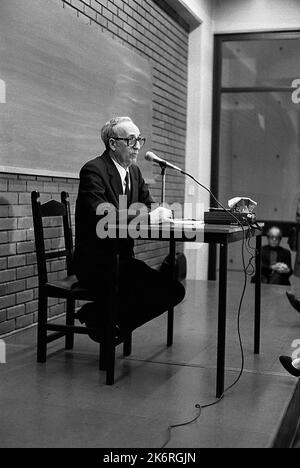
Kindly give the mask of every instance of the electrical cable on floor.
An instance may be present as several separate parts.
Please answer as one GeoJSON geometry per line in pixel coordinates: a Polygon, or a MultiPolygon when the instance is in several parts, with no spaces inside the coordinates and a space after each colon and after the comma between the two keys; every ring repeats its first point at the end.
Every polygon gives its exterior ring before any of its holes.
{"type": "MultiPolygon", "coordinates": [[[[257,251],[256,247],[253,247],[251,244],[251,240],[250,231],[248,231],[247,234],[246,250],[250,256],[249,262],[247,267],[247,273],[249,276],[253,276],[255,272],[255,265],[252,264],[252,261],[256,259],[255,258],[257,251]],[[248,271],[250,269],[251,267],[251,271],[248,271]]],[[[251,227],[250,223],[249,222],[249,227],[251,227]]]]}
{"type": "MultiPolygon", "coordinates": [[[[171,433],[172,429],[188,425],[196,421],[200,418],[203,409],[216,405],[224,398],[226,392],[227,392],[237,384],[243,373],[245,360],[240,328],[240,320],[242,305],[246,290],[247,284],[247,277],[252,275],[255,271],[255,267],[252,263],[256,253],[256,248],[252,247],[250,243],[249,230],[245,239],[245,231],[243,223],[231,212],[229,210],[228,212],[241,227],[243,232],[242,247],[241,252],[244,277],[244,282],[239,304],[237,318],[237,328],[239,343],[241,354],[241,367],[238,376],[233,383],[226,388],[220,397],[213,402],[201,405],[200,403],[195,404],[195,408],[198,410],[198,414],[191,420],[181,423],[169,425],[167,429],[168,433],[168,438],[162,446],[163,449],[167,446],[171,439],[171,433]],[[245,248],[250,256],[247,267],[246,265],[245,254],[245,248]],[[249,270],[251,268],[251,273],[249,270]]],[[[196,180],[194,177],[187,173],[183,172],[186,175],[193,179],[196,183],[209,192],[212,197],[220,207],[227,211],[221,202],[214,196],[210,189],[209,189],[196,180]]],[[[254,228],[248,221],[248,226],[252,229],[254,228]]]]}

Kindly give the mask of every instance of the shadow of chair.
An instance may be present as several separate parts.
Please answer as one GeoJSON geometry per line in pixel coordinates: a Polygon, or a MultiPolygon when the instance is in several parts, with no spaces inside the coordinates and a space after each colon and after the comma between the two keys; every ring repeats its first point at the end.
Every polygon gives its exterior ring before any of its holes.
{"type": "MultiPolygon", "coordinates": [[[[96,298],[86,289],[80,286],[73,269],[73,240],[69,196],[67,192],[61,192],[61,201],[51,200],[41,204],[39,191],[32,191],[31,196],[35,243],[38,273],[38,322],[37,345],[37,361],[41,363],[47,362],[47,344],[65,336],[65,349],[70,350],[74,347],[74,334],[87,334],[93,330],[83,326],[75,326],[75,320],[79,318],[75,310],[76,301],[87,301],[94,302],[96,298]],[[48,319],[48,298],[66,299],[66,324],[51,323],[48,319]],[[64,246],[60,249],[47,248],[49,243],[46,231],[53,223],[53,219],[58,219],[53,224],[63,226],[63,234],[64,246]],[[49,282],[47,263],[57,259],[66,259],[66,277],[49,282]]],[[[111,386],[114,382],[115,360],[115,347],[123,342],[123,355],[128,357],[131,353],[132,334],[130,333],[116,341],[114,332],[115,328],[114,317],[115,297],[117,293],[117,281],[113,281],[110,293],[110,306],[113,313],[107,314],[110,318],[105,326],[104,339],[99,346],[99,370],[106,370],[106,383],[111,386]]],[[[113,273],[117,279],[117,268],[113,273]]]]}

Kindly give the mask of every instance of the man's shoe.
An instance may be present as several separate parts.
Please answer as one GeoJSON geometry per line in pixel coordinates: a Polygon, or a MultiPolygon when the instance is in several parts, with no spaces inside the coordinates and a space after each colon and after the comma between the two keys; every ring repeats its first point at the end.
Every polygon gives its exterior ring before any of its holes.
{"type": "MultiPolygon", "coordinates": [[[[77,313],[77,317],[82,324],[84,323],[88,329],[88,335],[94,342],[100,343],[104,341],[105,337],[104,335],[105,331],[104,324],[99,320],[99,316],[97,315],[97,311],[95,303],[85,303],[77,313]]],[[[121,340],[122,336],[120,329],[117,324],[115,327],[115,341],[117,342],[121,340]]]]}
{"type": "MultiPolygon", "coordinates": [[[[91,327],[87,322],[86,325],[88,329],[88,336],[94,341],[98,343],[103,343],[105,340],[104,332],[105,334],[104,328],[95,327],[93,323],[91,327]]],[[[119,325],[115,325],[114,338],[115,344],[119,344],[122,340],[122,337],[121,332],[118,326],[119,325]]]]}
{"type": "Polygon", "coordinates": [[[84,304],[77,313],[76,316],[82,324],[87,324],[87,322],[92,323],[96,325],[97,323],[97,315],[96,310],[95,303],[90,302],[85,304],[84,304]]]}
{"type": "Polygon", "coordinates": [[[292,364],[293,361],[291,357],[287,356],[280,356],[279,359],[284,368],[292,375],[296,377],[300,377],[300,369],[296,369],[292,364]]]}
{"type": "Polygon", "coordinates": [[[300,299],[296,298],[294,294],[289,290],[287,290],[286,293],[286,295],[290,303],[293,307],[294,309],[300,313],[300,299]]]}

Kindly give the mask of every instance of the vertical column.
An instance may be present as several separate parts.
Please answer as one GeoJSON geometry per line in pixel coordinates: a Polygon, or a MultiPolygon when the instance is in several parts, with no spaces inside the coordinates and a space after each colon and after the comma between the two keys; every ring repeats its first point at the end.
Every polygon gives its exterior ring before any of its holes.
{"type": "Polygon", "coordinates": [[[217,374],[216,397],[219,398],[223,394],[224,390],[225,357],[226,331],[226,323],[227,289],[227,267],[228,249],[228,245],[227,241],[220,245],[219,275],[219,292],[218,315],[218,332],[217,355],[217,374]]]}
{"type": "Polygon", "coordinates": [[[115,329],[117,314],[117,310],[119,290],[120,273],[119,262],[119,255],[118,250],[116,253],[114,265],[112,265],[111,278],[110,284],[109,299],[108,321],[107,321],[105,333],[105,346],[106,370],[106,381],[107,385],[114,385],[115,359],[115,329]]]}
{"type": "MultiPolygon", "coordinates": [[[[168,310],[167,325],[167,345],[168,347],[172,345],[173,343],[173,336],[174,314],[174,307],[170,307],[168,310]]],[[[169,244],[170,249],[169,251],[170,263],[170,273],[173,280],[175,277],[175,258],[176,242],[171,232],[170,245],[169,244]]]]}
{"type": "Polygon", "coordinates": [[[255,279],[255,306],[254,329],[254,353],[259,355],[260,349],[260,332],[261,310],[261,248],[262,238],[261,234],[256,236],[256,245],[255,266],[256,270],[255,279]]]}

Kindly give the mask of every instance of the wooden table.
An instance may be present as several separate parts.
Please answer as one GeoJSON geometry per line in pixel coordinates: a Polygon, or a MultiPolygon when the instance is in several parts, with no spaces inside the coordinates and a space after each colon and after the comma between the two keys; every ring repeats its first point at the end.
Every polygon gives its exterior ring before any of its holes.
{"type": "MultiPolygon", "coordinates": [[[[228,244],[241,241],[248,236],[256,238],[255,261],[256,272],[255,279],[254,324],[254,353],[259,355],[260,345],[260,327],[261,303],[261,231],[257,229],[246,226],[242,229],[242,226],[202,224],[198,222],[185,224],[178,221],[178,223],[164,224],[148,226],[141,226],[138,232],[135,226],[134,231],[137,239],[167,241],[169,242],[171,271],[174,273],[176,242],[200,242],[219,245],[220,250],[219,261],[219,285],[218,310],[217,364],[216,389],[216,397],[219,398],[224,392],[225,361],[226,343],[227,287],[228,244]]],[[[174,310],[171,308],[168,312],[168,330],[167,345],[171,346],[173,342],[173,332],[174,310]]],[[[130,231],[130,226],[115,226],[117,237],[133,237],[130,231]]]]}

